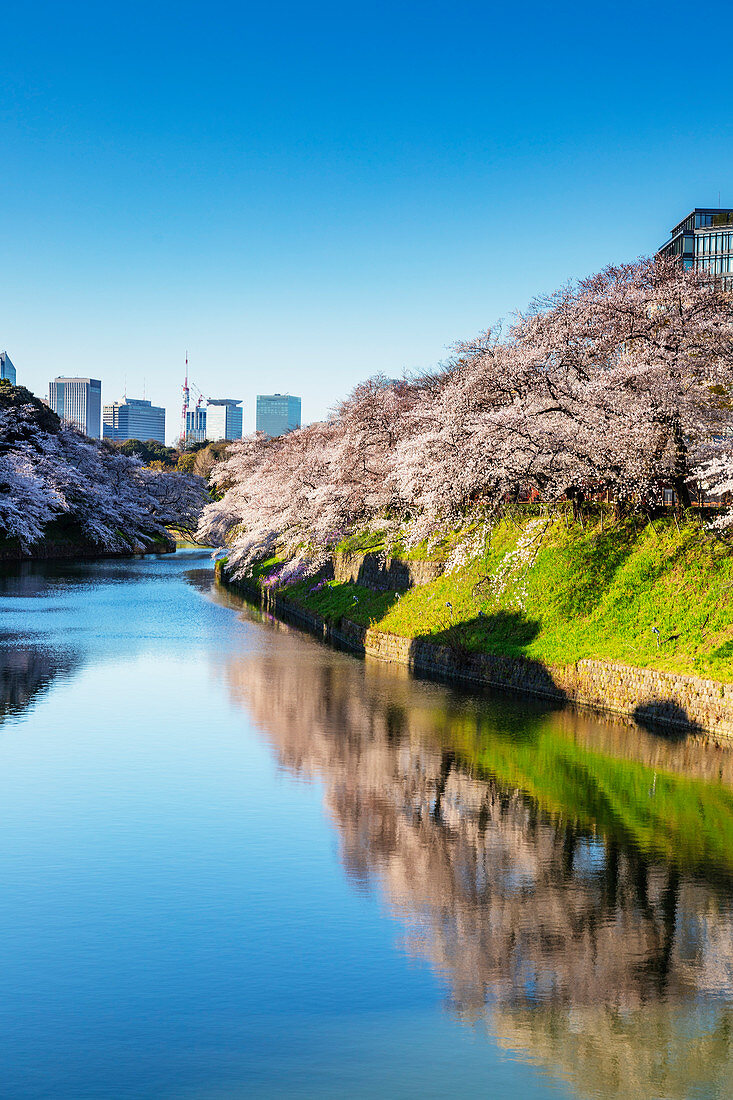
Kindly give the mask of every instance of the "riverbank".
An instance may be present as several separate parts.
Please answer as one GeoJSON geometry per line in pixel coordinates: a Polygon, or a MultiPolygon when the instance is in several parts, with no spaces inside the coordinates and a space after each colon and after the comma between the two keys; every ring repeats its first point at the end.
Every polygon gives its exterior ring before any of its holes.
{"type": "Polygon", "coordinates": [[[71,530],[58,529],[28,548],[24,548],[17,538],[0,539],[0,562],[18,562],[44,560],[88,559],[128,557],[145,553],[170,554],[176,551],[176,540],[172,537],[165,539],[156,535],[150,543],[144,546],[139,542],[130,541],[130,545],[122,549],[108,549],[100,546],[71,530]]]}
{"type": "Polygon", "coordinates": [[[497,526],[482,551],[461,568],[446,573],[444,560],[432,560],[433,579],[427,579],[424,553],[386,560],[374,536],[335,555],[330,569],[319,576],[276,590],[277,558],[263,563],[239,587],[275,614],[285,616],[334,643],[423,672],[529,692],[681,728],[703,730],[718,737],[733,738],[733,607],[727,593],[733,586],[730,545],[712,538],[695,522],[679,525],[672,518],[648,523],[630,521],[609,524],[606,516],[584,526],[556,518],[533,517],[497,526]],[[420,562],[423,584],[409,577],[420,562]]]}

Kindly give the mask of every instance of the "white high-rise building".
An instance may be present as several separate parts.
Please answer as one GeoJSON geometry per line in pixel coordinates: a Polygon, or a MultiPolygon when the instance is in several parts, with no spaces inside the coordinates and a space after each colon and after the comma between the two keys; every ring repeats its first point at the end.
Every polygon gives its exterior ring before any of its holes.
{"type": "Polygon", "coordinates": [[[205,436],[208,441],[233,440],[242,439],[243,412],[240,401],[232,399],[207,399],[205,436]]]}
{"type": "Polygon", "coordinates": [[[49,405],[66,425],[75,427],[92,438],[99,439],[101,435],[101,381],[90,378],[58,377],[49,383],[49,405]]]}

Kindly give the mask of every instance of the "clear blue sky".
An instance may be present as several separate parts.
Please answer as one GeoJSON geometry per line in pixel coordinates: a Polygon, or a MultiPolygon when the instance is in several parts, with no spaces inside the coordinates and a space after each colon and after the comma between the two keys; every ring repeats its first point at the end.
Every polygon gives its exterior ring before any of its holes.
{"type": "Polygon", "coordinates": [[[69,373],[102,377],[104,400],[143,394],[168,407],[168,436],[177,432],[184,351],[189,350],[191,376],[207,395],[242,397],[250,429],[256,392],[288,391],[302,395],[304,421],[318,418],[359,380],[380,370],[390,376],[438,362],[454,340],[468,337],[568,279],[655,250],[673,222],[698,205],[733,204],[733,99],[729,86],[731,9],[728,5],[659,3],[493,5],[487,2],[297,3],[30,3],[2,7],[0,101],[0,342],[18,367],[19,379],[43,396],[49,377],[69,373]]]}

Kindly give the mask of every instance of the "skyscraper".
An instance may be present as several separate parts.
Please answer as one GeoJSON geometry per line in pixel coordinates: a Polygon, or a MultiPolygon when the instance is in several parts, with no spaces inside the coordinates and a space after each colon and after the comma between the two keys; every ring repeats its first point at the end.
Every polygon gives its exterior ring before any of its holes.
{"type": "Polygon", "coordinates": [[[89,436],[98,439],[101,434],[101,381],[89,378],[58,377],[49,383],[49,404],[65,425],[75,427],[89,436]]]}
{"type": "Polygon", "coordinates": [[[206,437],[207,411],[205,407],[201,407],[197,406],[187,411],[186,416],[186,431],[185,440],[191,442],[204,442],[206,437]]]}
{"type": "Polygon", "coordinates": [[[12,385],[16,385],[16,370],[6,351],[0,351],[0,379],[7,379],[12,385]]]}
{"type": "Polygon", "coordinates": [[[241,407],[241,401],[232,399],[208,399],[206,413],[206,440],[213,441],[242,439],[242,429],[243,411],[241,407]]]}
{"type": "Polygon", "coordinates": [[[137,439],[142,441],[155,440],[163,444],[165,443],[165,408],[153,406],[150,401],[124,397],[123,401],[104,406],[103,415],[103,436],[117,442],[123,442],[129,439],[137,439]]]}
{"type": "Polygon", "coordinates": [[[258,395],[256,409],[256,429],[271,437],[280,436],[301,426],[301,398],[289,395],[274,394],[272,395],[258,395]]]}

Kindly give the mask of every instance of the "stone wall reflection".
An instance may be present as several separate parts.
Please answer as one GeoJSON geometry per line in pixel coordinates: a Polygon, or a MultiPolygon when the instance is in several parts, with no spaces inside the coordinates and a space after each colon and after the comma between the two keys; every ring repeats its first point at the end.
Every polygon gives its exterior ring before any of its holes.
{"type": "Polygon", "coordinates": [[[650,766],[730,784],[733,778],[731,753],[702,744],[665,742],[628,724],[607,723],[569,711],[550,713],[539,706],[471,699],[442,686],[420,683],[384,665],[363,665],[284,630],[266,651],[228,662],[223,671],[232,694],[270,738],[283,768],[323,781],[328,808],[339,833],[347,873],[365,888],[377,884],[405,927],[405,949],[428,962],[442,978],[455,1011],[468,1022],[484,1023],[507,1047],[549,1064],[585,1095],[684,1095],[690,1065],[705,1066],[704,1081],[730,1073],[731,996],[733,992],[733,929],[729,868],[717,866],[691,868],[654,858],[622,836],[607,837],[576,821],[572,801],[549,814],[519,788],[472,768],[466,750],[472,727],[479,740],[488,721],[519,743],[547,723],[592,753],[624,753],[650,766]],[[669,1043],[676,1043],[675,1057],[663,1054],[669,1043]]]}

